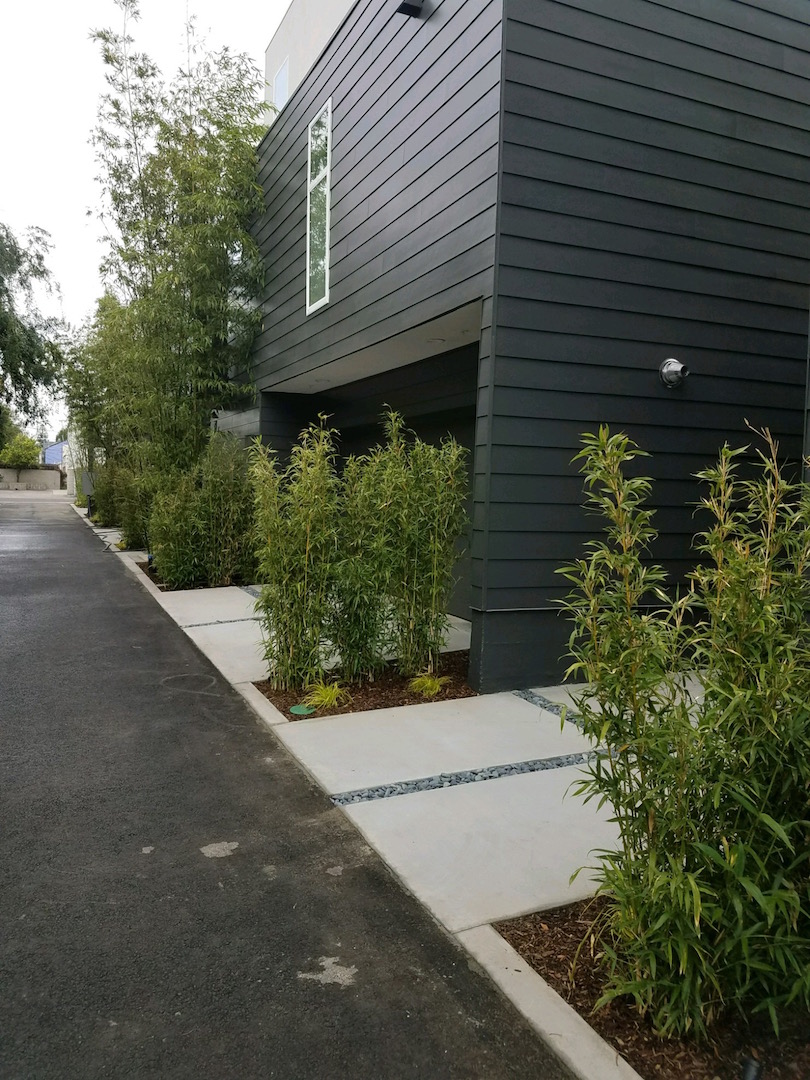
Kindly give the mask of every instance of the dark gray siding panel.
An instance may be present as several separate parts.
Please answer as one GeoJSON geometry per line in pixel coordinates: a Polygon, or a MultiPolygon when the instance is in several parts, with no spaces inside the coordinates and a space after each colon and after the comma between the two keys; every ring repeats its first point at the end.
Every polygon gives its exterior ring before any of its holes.
{"type": "Polygon", "coordinates": [[[318,369],[478,299],[492,297],[500,94],[502,0],[437,0],[427,18],[413,19],[397,14],[388,0],[359,0],[331,42],[271,128],[259,151],[267,211],[255,226],[268,268],[263,329],[254,347],[253,368],[259,389],[268,390],[318,369]],[[307,124],[330,96],[333,113],[330,303],[308,317],[305,310],[307,124]]]}
{"type": "Polygon", "coordinates": [[[697,526],[689,506],[698,496],[690,475],[711,460],[722,441],[750,442],[745,422],[772,427],[794,459],[801,449],[807,335],[810,121],[810,16],[806,4],[789,0],[665,0],[506,0],[503,147],[491,385],[478,407],[491,411],[489,473],[480,475],[473,552],[485,569],[473,651],[477,679],[488,689],[558,677],[567,628],[552,608],[562,589],[554,569],[577,554],[593,526],[580,510],[580,481],[569,462],[582,432],[605,422],[628,433],[655,455],[646,466],[656,476],[658,555],[677,579],[689,567],[689,539],[697,526]],[[674,354],[694,372],[681,391],[666,391],[657,378],[658,363],[674,354]]]}
{"type": "Polygon", "coordinates": [[[217,419],[217,430],[234,434],[241,438],[246,444],[261,433],[260,407],[257,405],[241,411],[224,411],[219,413],[217,419]]]}

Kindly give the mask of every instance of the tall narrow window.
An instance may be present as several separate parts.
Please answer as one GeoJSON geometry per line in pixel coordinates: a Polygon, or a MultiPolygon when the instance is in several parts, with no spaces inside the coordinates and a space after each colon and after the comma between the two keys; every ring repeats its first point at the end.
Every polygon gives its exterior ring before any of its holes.
{"type": "Polygon", "coordinates": [[[331,134],[331,98],[319,112],[309,126],[307,200],[307,271],[306,310],[308,315],[329,301],[329,226],[330,204],[331,134]]]}
{"type": "Polygon", "coordinates": [[[273,81],[273,103],[279,111],[283,108],[287,101],[289,96],[289,58],[286,58],[276,74],[273,81]]]}

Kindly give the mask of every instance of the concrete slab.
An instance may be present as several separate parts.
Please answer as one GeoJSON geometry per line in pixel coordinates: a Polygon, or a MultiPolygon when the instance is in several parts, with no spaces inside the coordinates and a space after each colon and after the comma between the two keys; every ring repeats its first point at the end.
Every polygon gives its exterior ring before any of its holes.
{"type": "Polygon", "coordinates": [[[185,632],[230,683],[252,682],[266,678],[267,666],[262,654],[263,648],[260,624],[255,621],[242,621],[183,628],[185,632]]]}
{"type": "Polygon", "coordinates": [[[450,614],[449,619],[449,628],[448,633],[443,650],[444,652],[466,650],[470,649],[471,639],[471,622],[450,614]]]}
{"type": "Polygon", "coordinates": [[[589,750],[589,742],[569,723],[562,730],[559,718],[508,692],[471,698],[349,714],[327,718],[298,721],[277,734],[330,794],[453,772],[579,753],[589,750]]]}
{"type": "Polygon", "coordinates": [[[161,593],[161,604],[170,616],[182,627],[256,619],[255,598],[237,586],[207,589],[181,590],[161,593]]]}
{"type": "Polygon", "coordinates": [[[584,869],[572,885],[570,877],[578,868],[594,861],[589,852],[615,844],[616,828],[607,819],[609,811],[584,803],[568,789],[582,773],[577,766],[349,805],[344,810],[405,884],[451,932],[456,932],[533,911],[553,908],[594,894],[592,876],[584,869]]]}
{"type": "MultiPolygon", "coordinates": [[[[551,701],[565,706],[573,712],[577,712],[577,707],[572,697],[572,693],[578,695],[588,688],[586,683],[570,683],[563,685],[532,688],[532,692],[551,701]]],[[[702,684],[696,675],[687,675],[684,684],[687,694],[696,702],[702,700],[705,691],[702,684]]],[[[594,708],[599,708],[598,703],[593,701],[594,708]]]]}
{"type": "Polygon", "coordinates": [[[577,707],[572,697],[572,692],[577,695],[583,692],[587,688],[587,684],[583,683],[572,683],[562,686],[561,685],[531,688],[533,692],[551,701],[564,706],[568,709],[575,713],[577,711],[577,707]]]}

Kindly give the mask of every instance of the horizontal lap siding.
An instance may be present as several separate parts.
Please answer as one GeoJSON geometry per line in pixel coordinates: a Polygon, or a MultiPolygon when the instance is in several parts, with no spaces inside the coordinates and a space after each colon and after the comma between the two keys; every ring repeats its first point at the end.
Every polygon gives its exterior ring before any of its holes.
{"type": "Polygon", "coordinates": [[[774,429],[788,455],[799,455],[807,343],[810,107],[810,25],[804,4],[626,0],[507,0],[503,147],[491,460],[488,488],[487,608],[548,605],[560,589],[553,572],[560,558],[575,556],[590,525],[579,509],[581,484],[568,460],[577,449],[580,433],[604,422],[628,432],[655,456],[645,467],[660,478],[655,494],[663,536],[658,553],[676,574],[686,566],[696,484],[690,478],[726,440],[747,441],[746,421],[774,429]],[[667,391],[658,382],[657,364],[674,354],[694,372],[682,390],[667,391]]]}
{"type": "Polygon", "coordinates": [[[258,387],[268,391],[285,380],[322,367],[474,300],[492,296],[500,84],[501,0],[438,0],[426,19],[405,18],[383,0],[360,0],[275,122],[259,151],[266,210],[255,230],[268,267],[263,329],[255,345],[253,366],[258,387]],[[330,303],[308,317],[305,310],[307,124],[330,96],[333,110],[330,240],[330,303]]]}

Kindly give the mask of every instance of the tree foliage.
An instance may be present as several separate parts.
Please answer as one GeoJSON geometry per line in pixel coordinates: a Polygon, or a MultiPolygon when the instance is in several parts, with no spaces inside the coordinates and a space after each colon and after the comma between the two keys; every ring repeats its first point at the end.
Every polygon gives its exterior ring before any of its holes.
{"type": "Polygon", "coordinates": [[[8,444],[15,435],[20,433],[21,429],[16,421],[15,415],[10,407],[0,402],[0,451],[8,444]]]}
{"type": "Polygon", "coordinates": [[[34,468],[39,464],[41,449],[37,441],[22,433],[18,433],[11,440],[0,452],[0,460],[6,467],[16,469],[18,482],[22,470],[34,468]]]}
{"type": "Polygon", "coordinates": [[[69,408],[85,442],[101,449],[106,457],[123,454],[137,469],[147,463],[164,471],[183,470],[197,463],[207,442],[212,410],[235,405],[246,394],[248,356],[260,316],[256,300],[262,283],[262,259],[248,226],[261,205],[261,190],[257,181],[256,147],[262,135],[261,77],[245,55],[206,52],[188,26],[188,63],[172,81],[166,82],[154,62],[136,50],[129,30],[140,16],[135,0],[115,0],[125,19],[122,33],[102,29],[93,35],[101,47],[108,88],[101,102],[94,140],[102,190],[102,218],[106,227],[107,253],[102,265],[107,291],[70,365],[69,408]]]}
{"type": "Polygon", "coordinates": [[[38,390],[55,385],[59,377],[62,352],[60,345],[61,332],[57,320],[45,318],[39,311],[35,301],[36,286],[52,287],[51,276],[46,264],[46,257],[50,247],[48,234],[43,229],[29,228],[23,240],[19,240],[8,226],[0,222],[0,402],[14,407],[27,416],[35,416],[40,410],[38,390]]]}

